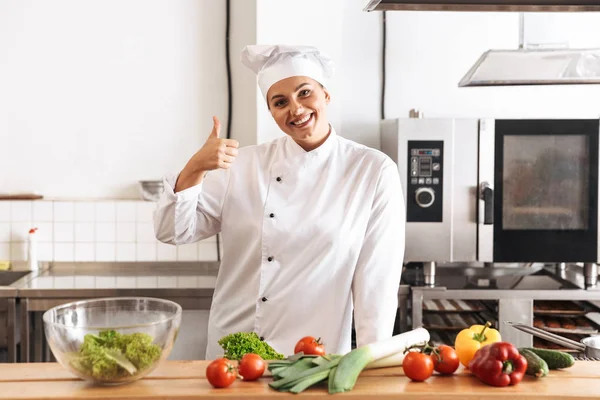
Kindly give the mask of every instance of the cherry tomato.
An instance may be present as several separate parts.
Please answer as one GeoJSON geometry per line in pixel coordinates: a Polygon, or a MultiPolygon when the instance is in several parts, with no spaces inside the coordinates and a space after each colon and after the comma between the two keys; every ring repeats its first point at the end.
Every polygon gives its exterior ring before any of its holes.
{"type": "Polygon", "coordinates": [[[252,353],[248,353],[243,356],[238,365],[238,371],[239,373],[245,381],[253,381],[261,377],[265,370],[266,364],[264,360],[259,355],[252,353]]]}
{"type": "Polygon", "coordinates": [[[321,343],[320,338],[318,339],[312,336],[306,336],[299,340],[296,345],[294,349],[294,353],[302,352],[308,355],[319,355],[317,356],[325,355],[325,349],[323,343],[321,343]]]}
{"type": "Polygon", "coordinates": [[[437,353],[435,350],[431,355],[434,365],[434,370],[442,374],[452,374],[459,368],[460,361],[456,352],[451,346],[443,345],[437,346],[437,353]]]}
{"type": "Polygon", "coordinates": [[[418,352],[409,352],[404,358],[402,366],[404,372],[407,377],[414,381],[423,381],[429,378],[433,374],[434,364],[430,355],[418,352]]]}
{"type": "Polygon", "coordinates": [[[223,388],[227,387],[233,383],[236,379],[236,373],[235,368],[232,363],[228,360],[224,358],[220,358],[213,361],[209,364],[206,370],[206,376],[209,382],[213,386],[217,388],[223,388]]]}

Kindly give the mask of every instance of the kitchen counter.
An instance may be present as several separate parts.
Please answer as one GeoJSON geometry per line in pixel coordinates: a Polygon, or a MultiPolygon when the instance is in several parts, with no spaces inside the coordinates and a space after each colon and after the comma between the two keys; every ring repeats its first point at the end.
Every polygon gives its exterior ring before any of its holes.
{"type": "Polygon", "coordinates": [[[13,298],[17,297],[17,289],[13,287],[7,286],[0,286],[0,298],[13,298]]]}
{"type": "Polygon", "coordinates": [[[93,262],[88,263],[53,263],[49,267],[33,273],[10,285],[18,290],[19,297],[35,298],[40,297],[50,297],[59,298],[80,297],[82,289],[94,297],[141,295],[151,296],[156,295],[168,296],[173,294],[180,295],[212,296],[219,266],[218,262],[108,262],[93,262]]]}
{"type": "Polygon", "coordinates": [[[271,378],[266,376],[255,382],[236,381],[227,389],[214,389],[205,378],[205,371],[208,361],[167,361],[146,378],[130,384],[115,386],[94,386],[74,377],[57,363],[43,363],[0,365],[0,391],[3,399],[82,399],[99,398],[110,399],[199,399],[217,397],[221,399],[263,399],[273,397],[295,398],[301,396],[317,399],[330,399],[350,397],[354,399],[417,399],[422,400],[457,399],[513,399],[526,400],[552,398],[557,399],[596,399],[600,397],[600,385],[594,384],[600,375],[600,362],[588,361],[577,361],[573,367],[565,370],[553,371],[546,377],[539,379],[527,377],[518,385],[502,388],[487,386],[461,368],[455,376],[445,377],[435,375],[425,382],[412,382],[402,374],[402,367],[369,370],[362,373],[352,391],[332,397],[324,388],[311,388],[299,395],[280,393],[268,387],[271,378]]]}

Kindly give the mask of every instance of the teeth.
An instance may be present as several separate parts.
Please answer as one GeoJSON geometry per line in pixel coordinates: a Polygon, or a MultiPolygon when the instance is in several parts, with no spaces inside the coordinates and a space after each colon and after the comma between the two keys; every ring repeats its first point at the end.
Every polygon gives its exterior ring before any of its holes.
{"type": "Polygon", "coordinates": [[[311,115],[310,113],[303,118],[300,120],[299,120],[292,122],[294,125],[298,125],[303,123],[309,120],[309,119],[311,115]]]}

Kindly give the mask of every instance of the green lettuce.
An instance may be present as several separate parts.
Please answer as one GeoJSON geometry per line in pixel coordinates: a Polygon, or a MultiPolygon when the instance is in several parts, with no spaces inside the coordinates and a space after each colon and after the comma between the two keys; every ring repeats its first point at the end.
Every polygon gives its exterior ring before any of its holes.
{"type": "Polygon", "coordinates": [[[222,337],[218,342],[225,351],[224,357],[231,360],[240,360],[245,354],[250,353],[257,354],[266,360],[285,359],[284,355],[277,352],[266,342],[260,339],[258,335],[254,332],[239,332],[222,337]]]}
{"type": "Polygon", "coordinates": [[[106,381],[119,380],[139,373],[147,368],[161,357],[161,347],[154,344],[151,336],[145,333],[121,334],[113,330],[101,331],[98,335],[90,334],[85,335],[83,343],[79,351],[71,355],[70,364],[76,370],[87,376],[106,381]]]}

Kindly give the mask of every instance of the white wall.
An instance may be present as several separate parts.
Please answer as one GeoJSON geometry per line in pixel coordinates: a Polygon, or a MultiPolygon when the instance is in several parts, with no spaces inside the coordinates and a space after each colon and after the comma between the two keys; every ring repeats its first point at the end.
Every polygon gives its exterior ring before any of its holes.
{"type": "Polygon", "coordinates": [[[76,0],[1,0],[0,6],[0,147],[3,151],[0,160],[0,192],[36,191],[48,197],[121,198],[137,198],[136,181],[143,179],[158,179],[166,172],[180,169],[210,132],[213,114],[224,115],[226,106],[224,63],[225,2],[177,0],[80,1],[76,0]]]}
{"type": "Polygon", "coordinates": [[[524,29],[525,43],[534,44],[542,44],[546,43],[565,44],[572,48],[587,48],[600,47],[600,13],[596,12],[584,12],[580,13],[528,13],[524,14],[524,29]]]}
{"type": "MultiPolygon", "coordinates": [[[[171,0],[85,1],[0,0],[0,150],[0,192],[38,191],[48,198],[138,198],[136,182],[142,179],[159,179],[165,172],[178,171],[205,140],[212,126],[211,115],[220,116],[225,134],[227,110],[225,62],[225,0],[171,0]]],[[[600,98],[600,86],[480,88],[458,88],[457,82],[485,49],[518,47],[518,14],[494,13],[388,12],[386,117],[405,117],[411,108],[421,108],[427,117],[445,116],[548,117],[597,117],[600,113],[596,99],[600,98]]],[[[331,122],[341,135],[376,148],[379,144],[381,69],[381,12],[365,13],[362,0],[309,0],[294,8],[294,0],[232,0],[231,56],[234,97],[232,135],[244,146],[267,141],[282,135],[271,118],[257,88],[254,75],[239,63],[239,54],[244,45],[258,43],[300,43],[317,45],[335,60],[337,73],[331,85],[333,100],[329,110],[331,122]]],[[[596,13],[574,14],[526,15],[526,39],[536,41],[540,31],[548,38],[564,37],[565,30],[571,47],[587,47],[600,45],[600,16],[596,13]]]]}
{"type": "MultiPolygon", "coordinates": [[[[257,31],[256,21],[257,9],[257,0],[231,0],[230,38],[230,58],[232,75],[233,101],[232,138],[238,140],[241,147],[256,144],[257,139],[257,90],[256,76],[251,71],[241,64],[241,53],[244,47],[256,43],[257,31]]],[[[222,136],[225,137],[225,129],[222,136]]]]}
{"type": "Polygon", "coordinates": [[[343,23],[342,59],[338,69],[341,78],[342,94],[342,125],[341,130],[344,137],[372,147],[379,148],[379,132],[381,84],[382,76],[381,70],[382,50],[382,12],[363,12],[364,0],[345,0],[342,13],[343,23]]]}

